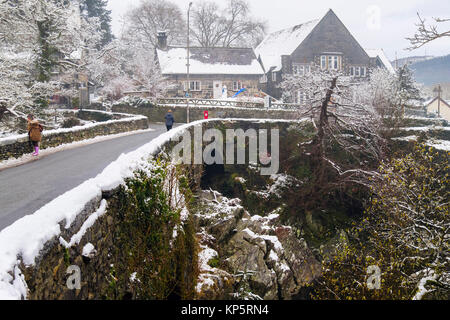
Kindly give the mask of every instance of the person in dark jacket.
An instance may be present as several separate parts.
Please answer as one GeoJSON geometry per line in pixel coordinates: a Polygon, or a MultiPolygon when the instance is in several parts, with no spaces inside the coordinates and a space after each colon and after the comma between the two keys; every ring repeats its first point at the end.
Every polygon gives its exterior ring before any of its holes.
{"type": "Polygon", "coordinates": [[[165,117],[165,122],[167,130],[168,131],[170,131],[172,128],[173,124],[175,121],[175,120],[172,114],[172,110],[169,110],[165,117]]]}

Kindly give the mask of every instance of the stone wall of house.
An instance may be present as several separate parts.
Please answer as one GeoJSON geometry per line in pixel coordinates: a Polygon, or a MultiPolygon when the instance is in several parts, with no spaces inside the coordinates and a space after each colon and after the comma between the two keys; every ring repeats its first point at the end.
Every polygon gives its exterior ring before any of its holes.
{"type": "MultiPolygon", "coordinates": [[[[208,115],[209,119],[226,119],[230,118],[243,119],[274,119],[293,120],[298,119],[298,112],[294,110],[271,109],[271,110],[252,108],[211,107],[198,106],[192,105],[190,108],[190,121],[192,121],[204,119],[204,111],[208,111],[208,115]]],[[[112,107],[113,112],[119,112],[143,115],[147,117],[150,122],[164,122],[164,116],[167,114],[168,110],[172,110],[176,123],[187,123],[187,108],[184,106],[162,106],[147,104],[142,104],[138,106],[119,104],[112,107]]]]}
{"type": "MultiPolygon", "coordinates": [[[[261,76],[257,75],[191,75],[190,81],[199,81],[201,84],[200,91],[195,91],[191,90],[191,96],[195,98],[210,99],[214,98],[214,81],[221,81],[220,91],[224,85],[227,87],[228,96],[230,97],[240,90],[233,89],[233,82],[240,82],[242,88],[245,87],[248,91],[242,95],[254,96],[259,93],[259,81],[261,76]]],[[[176,83],[176,87],[168,92],[169,96],[178,97],[185,97],[184,84],[186,80],[186,75],[170,75],[169,79],[176,83]]]]}
{"type": "MultiPolygon", "coordinates": [[[[45,149],[51,147],[55,147],[64,144],[102,136],[144,129],[148,129],[148,119],[143,116],[141,117],[134,117],[127,119],[113,120],[105,122],[99,122],[98,124],[87,126],[84,128],[81,126],[68,129],[53,130],[47,131],[44,130],[41,145],[41,149],[45,149]]],[[[16,158],[33,151],[29,141],[28,136],[25,134],[13,138],[9,138],[0,139],[0,160],[6,160],[10,158],[16,158]]],[[[82,114],[86,115],[85,110],[82,114]]]]}

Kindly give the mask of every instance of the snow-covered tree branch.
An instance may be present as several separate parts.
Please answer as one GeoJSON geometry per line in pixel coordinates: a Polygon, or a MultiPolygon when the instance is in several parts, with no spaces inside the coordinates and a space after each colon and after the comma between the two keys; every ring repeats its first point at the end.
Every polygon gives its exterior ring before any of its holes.
{"type": "Polygon", "coordinates": [[[433,25],[427,25],[426,20],[420,16],[419,12],[418,15],[419,22],[415,25],[417,26],[417,30],[413,37],[407,38],[411,45],[407,50],[414,50],[420,48],[425,45],[437,39],[441,38],[450,37],[450,19],[446,18],[434,18],[435,24],[433,25]]]}

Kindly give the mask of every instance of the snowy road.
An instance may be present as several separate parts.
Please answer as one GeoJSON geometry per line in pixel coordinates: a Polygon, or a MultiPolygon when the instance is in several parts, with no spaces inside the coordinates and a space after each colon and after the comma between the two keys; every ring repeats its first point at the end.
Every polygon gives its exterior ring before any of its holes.
{"type": "Polygon", "coordinates": [[[156,131],[135,134],[59,152],[45,156],[38,160],[16,167],[0,171],[0,231],[25,215],[31,214],[55,198],[85,181],[98,175],[108,164],[117,159],[120,154],[130,152],[147,143],[167,130],[163,124],[151,124],[150,127],[156,131]]]}

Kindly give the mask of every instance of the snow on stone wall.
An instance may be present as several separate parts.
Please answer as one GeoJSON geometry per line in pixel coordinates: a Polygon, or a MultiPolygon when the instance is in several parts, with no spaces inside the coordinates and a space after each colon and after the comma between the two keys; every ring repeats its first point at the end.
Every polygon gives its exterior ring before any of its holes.
{"type": "MultiPolygon", "coordinates": [[[[148,129],[148,123],[147,117],[140,115],[128,115],[128,118],[119,119],[87,124],[70,128],[63,128],[52,130],[44,130],[42,133],[41,149],[58,146],[62,144],[83,140],[96,137],[143,129],[148,129]]],[[[19,157],[32,151],[29,143],[27,134],[21,134],[0,138],[0,161],[19,157]]]]}

